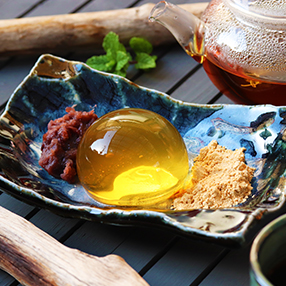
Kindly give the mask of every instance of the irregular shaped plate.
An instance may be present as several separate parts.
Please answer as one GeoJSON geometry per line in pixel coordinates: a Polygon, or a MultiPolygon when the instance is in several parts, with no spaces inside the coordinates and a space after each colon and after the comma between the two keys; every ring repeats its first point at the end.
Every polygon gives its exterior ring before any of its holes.
{"type": "Polygon", "coordinates": [[[272,106],[204,105],[185,103],[174,99],[160,92],[141,87],[121,77],[96,71],[82,63],[69,61],[49,55],[42,55],[29,74],[12,95],[0,120],[0,186],[7,192],[29,203],[43,207],[62,215],[123,225],[141,224],[166,227],[180,234],[212,241],[219,244],[234,246],[241,246],[251,239],[256,232],[271,219],[283,212],[285,197],[286,136],[285,127],[286,108],[272,106]],[[132,210],[108,207],[93,200],[79,184],[72,185],[50,176],[38,165],[42,136],[46,131],[48,121],[61,116],[65,113],[65,107],[75,105],[77,110],[89,110],[94,107],[98,116],[119,108],[130,107],[144,108],[157,112],[172,122],[179,131],[185,141],[190,158],[197,155],[201,147],[205,146],[212,140],[216,140],[222,145],[230,149],[235,149],[242,146],[246,148],[246,159],[248,164],[256,167],[252,194],[244,204],[229,209],[213,210],[166,211],[132,210]]]}

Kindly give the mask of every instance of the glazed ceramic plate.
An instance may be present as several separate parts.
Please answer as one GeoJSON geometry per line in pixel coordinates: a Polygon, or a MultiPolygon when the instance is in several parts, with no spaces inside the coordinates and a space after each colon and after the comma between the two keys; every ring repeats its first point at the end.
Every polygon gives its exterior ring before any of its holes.
{"type": "Polygon", "coordinates": [[[285,126],[286,108],[270,106],[210,105],[191,104],[178,101],[161,92],[141,87],[121,77],[96,71],[82,63],[69,61],[49,55],[42,55],[32,70],[12,95],[0,120],[0,186],[7,192],[29,203],[48,209],[62,215],[121,225],[137,225],[142,224],[156,227],[160,226],[183,235],[212,241],[220,244],[238,246],[246,242],[266,223],[267,219],[277,216],[283,209],[284,203],[286,155],[286,137],[285,126]],[[81,185],[68,183],[54,178],[39,166],[38,162],[41,152],[42,135],[46,132],[48,122],[65,114],[65,108],[74,105],[77,110],[89,110],[93,108],[99,117],[110,111],[127,107],[137,107],[155,111],[171,121],[181,134],[186,144],[190,158],[196,156],[201,148],[213,140],[230,149],[245,147],[246,162],[257,169],[252,184],[254,188],[251,195],[245,203],[229,209],[209,210],[166,211],[116,208],[103,205],[91,198],[81,185]]]}

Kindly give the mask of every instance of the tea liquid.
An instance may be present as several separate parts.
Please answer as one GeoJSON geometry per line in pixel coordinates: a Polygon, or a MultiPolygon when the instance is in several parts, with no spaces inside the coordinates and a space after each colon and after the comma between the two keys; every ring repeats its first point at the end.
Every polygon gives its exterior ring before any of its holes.
{"type": "MultiPolygon", "coordinates": [[[[282,28],[276,23],[266,23],[260,20],[260,18],[255,19],[237,10],[231,10],[224,0],[213,0],[202,16],[202,20],[208,25],[205,31],[204,45],[206,58],[203,59],[203,65],[206,72],[216,87],[223,93],[235,102],[245,104],[263,104],[267,103],[277,105],[286,105],[286,82],[284,82],[286,70],[285,54],[286,46],[286,31],[284,25],[282,28]],[[255,77],[260,75],[266,80],[260,81],[256,80],[255,77]],[[249,78],[252,73],[253,77],[249,78]]],[[[254,9],[264,14],[273,13],[274,17],[280,15],[280,11],[285,11],[286,6],[284,1],[251,1],[250,9],[254,9]],[[270,4],[275,3],[273,8],[270,4]]],[[[201,43],[200,40],[195,50],[200,50],[201,43]]],[[[239,3],[248,1],[236,1],[239,3]]],[[[197,45],[196,41],[193,45],[197,45]]]]}
{"type": "Polygon", "coordinates": [[[224,94],[236,103],[247,104],[265,104],[267,103],[275,105],[286,105],[286,83],[284,84],[279,83],[258,81],[258,80],[251,78],[244,78],[230,73],[223,70],[208,60],[204,58],[203,66],[207,74],[215,86],[224,94]]]}
{"type": "Polygon", "coordinates": [[[281,262],[273,268],[269,270],[266,274],[267,279],[274,285],[277,286],[284,286],[286,283],[285,272],[286,266],[286,262],[285,260],[281,262]]]}

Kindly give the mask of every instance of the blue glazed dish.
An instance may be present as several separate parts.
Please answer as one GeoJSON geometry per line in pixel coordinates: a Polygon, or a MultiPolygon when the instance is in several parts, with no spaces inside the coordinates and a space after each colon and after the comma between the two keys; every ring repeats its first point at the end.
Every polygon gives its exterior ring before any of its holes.
{"type": "Polygon", "coordinates": [[[3,190],[24,201],[50,210],[61,215],[121,225],[136,225],[159,226],[167,228],[181,235],[201,239],[228,246],[243,246],[270,220],[282,213],[285,207],[286,128],[286,107],[277,107],[269,105],[253,106],[231,105],[204,105],[187,103],[176,100],[163,93],[138,86],[122,77],[97,71],[80,62],[69,61],[50,55],[42,55],[29,74],[11,96],[5,110],[0,119],[0,186],[3,190]],[[195,157],[201,148],[213,140],[217,140],[219,144],[229,149],[246,148],[245,154],[247,163],[256,168],[252,193],[245,203],[228,209],[175,211],[168,209],[156,209],[152,210],[119,208],[101,204],[91,198],[80,184],[69,184],[62,180],[55,179],[39,166],[38,161],[41,154],[42,135],[47,131],[47,124],[50,120],[63,116],[67,106],[74,106],[78,110],[89,110],[93,108],[99,117],[109,112],[120,108],[133,107],[148,109],[160,114],[170,121],[178,130],[184,139],[190,159],[195,157]]]}

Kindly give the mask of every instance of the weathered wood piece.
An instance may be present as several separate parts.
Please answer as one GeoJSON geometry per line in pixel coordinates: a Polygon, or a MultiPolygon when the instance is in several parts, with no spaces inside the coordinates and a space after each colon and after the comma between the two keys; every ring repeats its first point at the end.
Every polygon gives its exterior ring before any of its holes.
{"type": "MultiPolygon", "coordinates": [[[[154,46],[166,44],[174,41],[174,38],[166,28],[156,23],[152,23],[148,21],[148,17],[154,5],[149,3],[139,7],[133,8],[94,12],[35,17],[5,20],[0,20],[0,55],[4,56],[16,54],[39,53],[61,51],[75,51],[84,47],[92,47],[95,49],[101,48],[103,38],[110,30],[118,34],[122,43],[127,44],[130,38],[134,36],[144,37],[150,41],[154,46]]],[[[208,3],[195,3],[179,5],[184,9],[189,11],[198,16],[204,11],[208,3]]]]}
{"type": "Polygon", "coordinates": [[[98,257],[87,254],[76,249],[69,248],[63,245],[25,219],[9,211],[0,206],[0,267],[18,280],[22,285],[62,285],[86,285],[90,286],[95,285],[148,285],[146,281],[119,256],[115,255],[110,255],[103,257],[98,257]]]}

